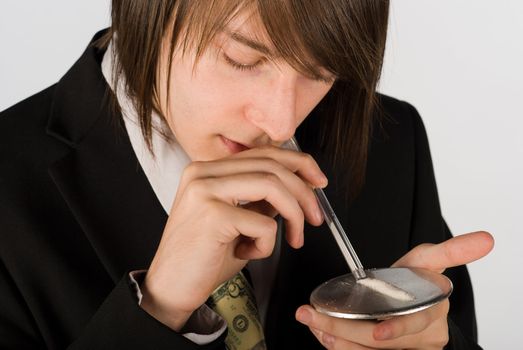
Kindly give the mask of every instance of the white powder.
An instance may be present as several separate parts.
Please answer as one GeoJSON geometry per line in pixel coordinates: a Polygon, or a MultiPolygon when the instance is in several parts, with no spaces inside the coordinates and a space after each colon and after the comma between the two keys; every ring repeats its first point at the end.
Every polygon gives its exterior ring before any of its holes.
{"type": "Polygon", "coordinates": [[[357,283],[364,285],[366,287],[395,299],[402,301],[411,301],[415,299],[412,295],[404,290],[397,287],[384,281],[377,279],[369,277],[357,280],[357,283]]]}

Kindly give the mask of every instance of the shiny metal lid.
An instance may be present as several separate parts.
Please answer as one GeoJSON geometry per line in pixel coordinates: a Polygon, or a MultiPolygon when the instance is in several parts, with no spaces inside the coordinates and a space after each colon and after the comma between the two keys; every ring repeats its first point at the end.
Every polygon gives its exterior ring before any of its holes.
{"type": "Polygon", "coordinates": [[[384,319],[396,316],[410,314],[430,307],[447,298],[452,292],[452,282],[444,275],[424,269],[414,268],[384,268],[365,270],[368,278],[378,279],[404,291],[411,296],[410,300],[400,299],[377,291],[357,282],[352,273],[337,277],[326,282],[316,288],[311,294],[310,301],[313,307],[320,312],[335,317],[353,319],[384,319]]]}

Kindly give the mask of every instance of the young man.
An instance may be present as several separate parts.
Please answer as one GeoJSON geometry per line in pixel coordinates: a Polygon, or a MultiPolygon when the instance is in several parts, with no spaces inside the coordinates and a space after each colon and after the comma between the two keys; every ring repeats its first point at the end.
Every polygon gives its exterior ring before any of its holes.
{"type": "Polygon", "coordinates": [[[448,342],[455,349],[477,348],[472,293],[466,267],[448,270],[456,288],[450,299],[427,310],[377,323],[337,319],[320,314],[307,304],[310,291],[319,284],[348,270],[322,218],[311,188],[323,186],[367,267],[414,266],[439,271],[473,261],[489,252],[493,239],[486,233],[477,233],[453,239],[441,216],[425,131],[417,112],[410,105],[375,93],[385,42],[387,3],[370,1],[225,1],[113,1],[113,27],[99,35],[59,83],[4,112],[0,118],[2,148],[0,185],[2,233],[0,246],[2,311],[0,344],[5,348],[221,348],[312,348],[321,344],[329,348],[441,348],[448,342]],[[278,147],[295,134],[306,154],[278,147]],[[243,307],[249,315],[226,313],[243,307]],[[242,292],[243,306],[232,302],[242,292]]]}

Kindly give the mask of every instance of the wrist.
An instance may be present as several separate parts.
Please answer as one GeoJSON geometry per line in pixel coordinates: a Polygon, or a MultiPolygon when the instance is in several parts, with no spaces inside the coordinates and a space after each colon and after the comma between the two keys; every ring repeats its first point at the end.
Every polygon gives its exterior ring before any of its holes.
{"type": "Polygon", "coordinates": [[[152,292],[148,286],[145,278],[140,287],[143,296],[140,305],[140,307],[157,320],[177,332],[181,330],[191,316],[194,310],[184,310],[171,306],[167,306],[158,295],[152,292]]]}

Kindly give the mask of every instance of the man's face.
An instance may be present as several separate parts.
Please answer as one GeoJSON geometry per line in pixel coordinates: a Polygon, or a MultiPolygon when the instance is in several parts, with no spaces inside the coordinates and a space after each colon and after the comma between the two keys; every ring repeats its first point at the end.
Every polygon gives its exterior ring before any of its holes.
{"type": "Polygon", "coordinates": [[[278,145],[292,137],[296,129],[331,88],[333,81],[317,80],[305,76],[294,69],[281,58],[269,59],[274,51],[267,40],[254,39],[256,31],[252,22],[240,18],[230,24],[228,30],[218,34],[216,38],[195,65],[195,54],[188,50],[184,56],[179,48],[175,48],[171,70],[169,103],[166,103],[167,60],[168,49],[163,50],[159,74],[159,93],[162,110],[167,117],[167,121],[178,142],[193,161],[215,160],[246,149],[269,144],[278,145]]]}

